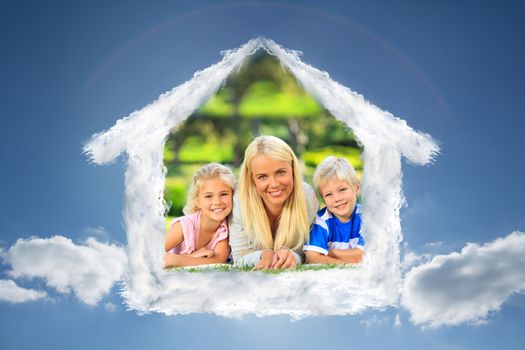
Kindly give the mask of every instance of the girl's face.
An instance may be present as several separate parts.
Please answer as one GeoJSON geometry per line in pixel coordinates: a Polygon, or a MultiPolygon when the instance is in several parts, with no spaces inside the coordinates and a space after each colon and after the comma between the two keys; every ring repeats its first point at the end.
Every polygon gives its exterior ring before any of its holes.
{"type": "Polygon", "coordinates": [[[196,201],[196,205],[201,211],[201,215],[215,222],[219,223],[227,217],[232,212],[232,196],[233,192],[231,187],[225,184],[218,178],[211,179],[202,181],[199,190],[196,201]]]}
{"type": "Polygon", "coordinates": [[[258,194],[262,199],[267,208],[276,209],[280,210],[293,191],[293,170],[289,162],[276,160],[262,154],[252,158],[251,165],[252,177],[258,194]]]}

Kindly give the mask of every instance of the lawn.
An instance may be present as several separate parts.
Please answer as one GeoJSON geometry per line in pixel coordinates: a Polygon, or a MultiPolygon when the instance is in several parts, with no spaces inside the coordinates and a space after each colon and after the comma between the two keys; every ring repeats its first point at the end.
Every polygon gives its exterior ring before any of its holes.
{"type": "Polygon", "coordinates": [[[243,267],[238,267],[228,264],[217,264],[213,266],[204,265],[192,267],[176,268],[167,268],[166,271],[173,272],[205,273],[212,272],[258,272],[266,274],[273,274],[290,273],[308,271],[330,270],[335,269],[344,269],[353,268],[356,266],[354,265],[320,264],[303,264],[294,269],[275,269],[254,271],[252,267],[245,266],[243,267]]]}

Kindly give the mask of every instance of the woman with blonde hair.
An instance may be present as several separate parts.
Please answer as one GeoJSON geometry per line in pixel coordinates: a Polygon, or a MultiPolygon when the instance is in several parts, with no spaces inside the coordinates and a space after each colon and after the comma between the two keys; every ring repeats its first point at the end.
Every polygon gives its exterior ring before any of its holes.
{"type": "Polygon", "coordinates": [[[259,136],[246,149],[243,163],[241,167],[239,185],[234,196],[234,209],[230,221],[230,243],[234,265],[253,266],[257,269],[293,268],[303,261],[303,245],[307,239],[310,227],[318,207],[318,202],[312,187],[302,181],[302,176],[297,159],[291,148],[282,140],[273,136],[259,136]]]}

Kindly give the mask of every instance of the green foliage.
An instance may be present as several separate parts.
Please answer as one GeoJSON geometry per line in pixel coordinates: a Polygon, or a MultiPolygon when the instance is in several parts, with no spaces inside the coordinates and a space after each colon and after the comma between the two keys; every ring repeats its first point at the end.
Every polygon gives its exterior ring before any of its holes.
{"type": "Polygon", "coordinates": [[[280,138],[284,140],[285,140],[289,139],[290,135],[288,127],[283,123],[273,123],[271,124],[265,124],[261,125],[259,129],[261,135],[272,135],[280,138]]]}
{"type": "Polygon", "coordinates": [[[233,156],[233,145],[229,144],[220,144],[215,142],[211,143],[200,137],[196,136],[190,136],[181,149],[179,157],[180,161],[184,163],[207,163],[212,162],[227,163],[231,163],[233,156]]]}
{"type": "Polygon", "coordinates": [[[315,167],[327,156],[333,155],[347,158],[359,174],[364,166],[360,156],[361,150],[351,130],[333,117],[317,103],[315,99],[301,88],[293,76],[283,68],[273,56],[263,54],[255,56],[227,80],[225,85],[206,103],[183,123],[178,125],[166,142],[164,153],[165,164],[168,174],[166,181],[165,200],[171,204],[169,215],[181,215],[188,187],[193,173],[202,164],[213,162],[231,164],[236,174],[242,160],[245,148],[255,136],[266,134],[277,136],[287,142],[297,155],[305,164],[305,180],[311,183],[311,178],[315,167]]]}
{"type": "Polygon", "coordinates": [[[234,111],[233,109],[234,107],[231,102],[231,97],[228,89],[223,89],[215,95],[206,103],[201,107],[198,113],[204,115],[208,115],[216,117],[228,117],[232,115],[234,111]]]}
{"type": "Polygon", "coordinates": [[[239,109],[241,116],[252,118],[256,117],[260,118],[279,119],[293,117],[309,117],[317,115],[322,110],[313,97],[304,93],[298,93],[283,91],[273,91],[267,88],[269,84],[267,81],[260,81],[253,84],[250,89],[249,93],[241,100],[239,109]]]}
{"type": "Polygon", "coordinates": [[[165,200],[170,206],[169,210],[168,215],[177,217],[182,215],[182,209],[185,204],[186,194],[186,190],[189,185],[185,179],[181,177],[167,177],[166,179],[164,196],[165,200]]]}
{"type": "Polygon", "coordinates": [[[172,162],[175,158],[175,154],[174,149],[173,151],[175,141],[172,139],[168,139],[164,148],[164,161],[165,163],[169,163],[172,162]]]}
{"type": "Polygon", "coordinates": [[[305,151],[302,157],[306,165],[316,168],[315,167],[319,164],[328,156],[334,156],[338,157],[345,158],[350,162],[356,171],[362,170],[364,163],[361,157],[361,153],[359,149],[339,146],[328,146],[319,149],[313,150],[309,150],[305,151]]]}

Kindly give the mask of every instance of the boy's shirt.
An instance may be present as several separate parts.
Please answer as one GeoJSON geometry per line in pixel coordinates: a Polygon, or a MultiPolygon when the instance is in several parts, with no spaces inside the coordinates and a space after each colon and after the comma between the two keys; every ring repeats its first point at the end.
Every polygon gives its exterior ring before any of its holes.
{"type": "Polygon", "coordinates": [[[361,234],[361,218],[359,206],[357,202],[349,221],[347,223],[343,223],[326,208],[326,207],[318,211],[315,221],[310,231],[309,241],[305,245],[303,250],[315,251],[325,255],[328,254],[329,249],[341,249],[358,248],[364,250],[364,240],[361,234]]]}

